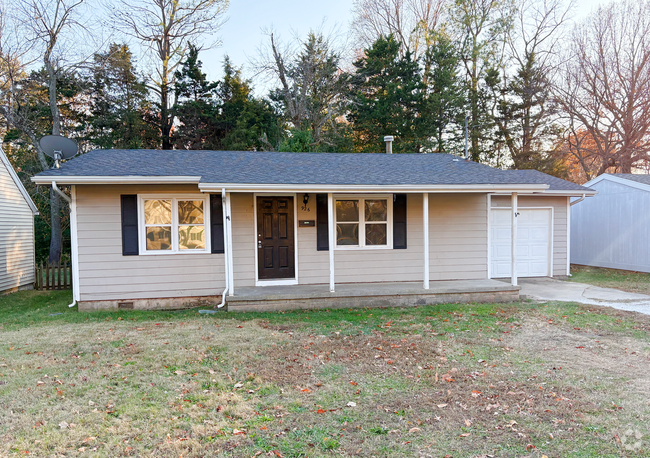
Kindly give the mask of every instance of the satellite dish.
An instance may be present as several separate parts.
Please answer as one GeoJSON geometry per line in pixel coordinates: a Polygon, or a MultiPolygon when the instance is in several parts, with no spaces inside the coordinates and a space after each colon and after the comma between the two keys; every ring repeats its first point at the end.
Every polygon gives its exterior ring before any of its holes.
{"type": "Polygon", "coordinates": [[[55,167],[59,169],[59,161],[74,157],[78,151],[78,145],[72,140],[59,135],[49,135],[41,138],[39,142],[41,148],[43,149],[44,153],[55,160],[55,167]]]}

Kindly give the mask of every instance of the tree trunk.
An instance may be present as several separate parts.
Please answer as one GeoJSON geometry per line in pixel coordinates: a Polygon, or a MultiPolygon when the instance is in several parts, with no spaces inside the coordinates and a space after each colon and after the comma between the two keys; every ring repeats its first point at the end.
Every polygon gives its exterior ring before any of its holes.
{"type": "MultiPolygon", "coordinates": [[[[49,256],[49,262],[60,262],[62,250],[61,206],[60,197],[52,188],[50,191],[51,236],[49,256]]],[[[48,81],[49,101],[52,118],[52,135],[60,135],[61,121],[61,116],[57,101],[57,85],[58,75],[50,60],[50,52],[45,55],[44,62],[49,77],[48,81]]]]}
{"type": "Polygon", "coordinates": [[[161,109],[160,113],[161,117],[161,124],[162,146],[162,150],[167,150],[172,149],[172,146],[170,137],[171,127],[171,123],[169,117],[169,108],[168,91],[169,91],[167,83],[163,82],[161,89],[161,109]]]}

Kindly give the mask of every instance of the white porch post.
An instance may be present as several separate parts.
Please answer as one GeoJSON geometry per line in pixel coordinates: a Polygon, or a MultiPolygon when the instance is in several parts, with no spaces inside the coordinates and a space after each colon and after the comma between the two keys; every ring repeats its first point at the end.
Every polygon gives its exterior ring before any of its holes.
{"type": "Polygon", "coordinates": [[[225,210],[227,228],[226,226],[227,241],[227,245],[226,254],[228,262],[229,271],[228,280],[228,296],[234,296],[234,268],[232,248],[233,245],[232,240],[232,224],[231,201],[231,193],[227,191],[226,195],[225,210]]]}
{"type": "Polygon", "coordinates": [[[511,219],[512,220],[511,227],[511,283],[513,286],[517,286],[517,227],[518,205],[518,197],[517,193],[512,193],[511,198],[511,212],[512,210],[511,219]]]}
{"type": "Polygon", "coordinates": [[[428,290],[429,288],[430,275],[429,254],[429,193],[423,193],[423,243],[424,265],[424,278],[423,285],[424,289],[428,290]]]}
{"type": "Polygon", "coordinates": [[[335,280],[334,249],[335,239],[334,232],[335,228],[334,223],[334,212],[333,197],[332,193],[328,193],[328,243],[329,259],[330,281],[330,292],[335,292],[335,280]]]}

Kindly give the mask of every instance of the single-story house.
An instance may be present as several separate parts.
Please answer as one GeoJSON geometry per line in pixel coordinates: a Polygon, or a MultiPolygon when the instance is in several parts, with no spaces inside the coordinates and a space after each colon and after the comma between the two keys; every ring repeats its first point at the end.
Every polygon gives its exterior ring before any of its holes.
{"type": "Polygon", "coordinates": [[[604,174],[584,184],[598,192],[597,196],[582,203],[574,208],[571,219],[571,262],[576,264],[646,272],[650,272],[650,175],[634,174],[604,174]]]}
{"type": "Polygon", "coordinates": [[[594,190],[534,171],[505,171],[445,154],[368,154],[211,151],[95,150],[33,177],[39,185],[72,185],[71,222],[74,295],[80,309],[115,308],[164,308],[227,302],[229,310],[250,310],[340,306],[418,304],[453,301],[512,300],[519,298],[517,276],[567,276],[568,267],[569,198],[594,194],[594,190]]]}
{"type": "Polygon", "coordinates": [[[0,294],[8,293],[23,289],[33,288],[35,276],[34,216],[38,214],[37,208],[13,168],[4,152],[0,148],[0,294]]]}

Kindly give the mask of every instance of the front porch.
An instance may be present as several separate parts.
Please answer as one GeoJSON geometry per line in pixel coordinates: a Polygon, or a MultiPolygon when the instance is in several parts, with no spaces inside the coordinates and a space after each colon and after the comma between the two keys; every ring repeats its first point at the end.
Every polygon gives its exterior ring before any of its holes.
{"type": "Polygon", "coordinates": [[[382,307],[411,306],[461,302],[510,302],[519,300],[520,287],[496,280],[474,280],[432,281],[428,290],[423,289],[421,282],[365,283],[336,284],[336,291],[331,292],[328,284],[311,285],[241,287],[236,290],[236,296],[227,296],[228,311],[254,312],[305,309],[382,307]]]}

